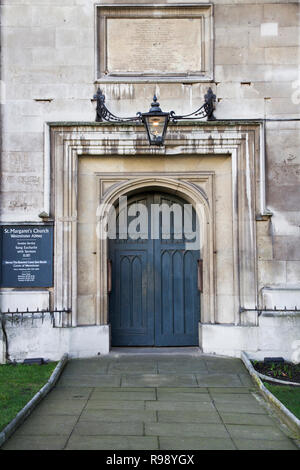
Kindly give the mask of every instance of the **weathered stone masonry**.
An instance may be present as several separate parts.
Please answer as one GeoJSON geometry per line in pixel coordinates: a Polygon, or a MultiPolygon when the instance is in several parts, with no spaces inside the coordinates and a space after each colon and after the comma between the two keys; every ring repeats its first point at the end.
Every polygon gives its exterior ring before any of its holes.
{"type": "MultiPolygon", "coordinates": [[[[103,77],[99,71],[98,28],[99,5],[130,5],[129,1],[58,0],[2,0],[1,5],[1,208],[1,224],[44,223],[39,216],[43,211],[49,214],[55,229],[54,288],[25,290],[2,288],[0,292],[1,309],[71,308],[73,317],[55,328],[47,321],[7,326],[11,359],[35,356],[59,357],[63,351],[75,356],[88,356],[109,351],[109,320],[107,312],[104,269],[105,247],[97,245],[94,236],[86,244],[81,241],[89,220],[93,227],[95,208],[89,201],[108,197],[111,181],[117,193],[126,193],[126,182],[137,181],[136,190],[152,186],[173,190],[175,182],[179,182],[194,203],[198,196],[190,187],[195,183],[207,197],[210,206],[205,210],[212,229],[207,235],[207,286],[202,299],[202,317],[199,326],[199,344],[204,351],[238,356],[243,349],[256,356],[277,355],[291,357],[293,341],[300,340],[300,312],[260,314],[250,311],[240,312],[240,307],[300,308],[300,43],[300,11],[298,3],[283,1],[250,1],[204,3],[206,34],[204,39],[206,59],[203,77],[103,77]],[[142,127],[124,127],[96,124],[91,99],[98,86],[104,91],[108,106],[116,115],[133,116],[138,111],[148,110],[152,95],[156,93],[163,109],[185,114],[199,107],[209,85],[217,96],[215,124],[193,123],[170,128],[164,150],[148,149],[142,127]],[[96,259],[87,260],[91,251],[97,253],[96,259]]],[[[188,9],[189,2],[183,1],[178,8],[188,9]]]]}

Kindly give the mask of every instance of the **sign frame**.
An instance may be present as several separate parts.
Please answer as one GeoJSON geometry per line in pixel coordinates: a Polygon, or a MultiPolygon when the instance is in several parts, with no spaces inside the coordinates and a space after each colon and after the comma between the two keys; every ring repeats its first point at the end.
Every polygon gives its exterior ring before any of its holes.
{"type": "Polygon", "coordinates": [[[1,260],[0,279],[0,288],[49,288],[54,286],[54,229],[53,224],[29,224],[13,224],[0,226],[0,256],[1,260]]]}

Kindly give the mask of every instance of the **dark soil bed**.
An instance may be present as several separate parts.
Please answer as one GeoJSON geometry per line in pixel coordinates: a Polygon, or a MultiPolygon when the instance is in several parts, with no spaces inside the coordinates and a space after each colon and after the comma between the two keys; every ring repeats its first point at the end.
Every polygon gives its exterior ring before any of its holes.
{"type": "Polygon", "coordinates": [[[252,364],[256,371],[261,373],[272,378],[284,381],[300,383],[300,364],[294,364],[287,362],[266,362],[252,361],[252,364]]]}

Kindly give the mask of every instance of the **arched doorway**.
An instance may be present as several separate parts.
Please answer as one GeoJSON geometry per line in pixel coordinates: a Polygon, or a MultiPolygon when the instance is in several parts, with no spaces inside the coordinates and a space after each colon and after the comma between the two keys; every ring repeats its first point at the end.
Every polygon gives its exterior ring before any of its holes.
{"type": "Polygon", "coordinates": [[[109,314],[113,346],[190,346],[199,344],[198,333],[198,325],[200,317],[199,267],[200,253],[199,230],[196,213],[191,205],[178,196],[153,191],[132,196],[118,211],[115,237],[109,239],[109,258],[111,262],[111,290],[109,300],[109,314]]]}

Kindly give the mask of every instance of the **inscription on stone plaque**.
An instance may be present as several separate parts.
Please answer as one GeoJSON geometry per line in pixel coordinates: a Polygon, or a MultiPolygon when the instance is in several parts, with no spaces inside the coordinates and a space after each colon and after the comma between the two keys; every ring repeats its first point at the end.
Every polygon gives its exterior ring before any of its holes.
{"type": "Polygon", "coordinates": [[[144,81],[150,82],[167,81],[181,81],[194,82],[212,80],[213,76],[213,13],[211,4],[163,5],[144,5],[139,6],[129,5],[97,5],[97,79],[102,82],[122,82],[126,83],[144,81]]]}
{"type": "Polygon", "coordinates": [[[1,287],[51,287],[53,284],[53,226],[1,226],[1,278],[0,283],[1,287]]]}
{"type": "Polygon", "coordinates": [[[200,73],[201,69],[201,22],[199,18],[160,18],[156,19],[140,18],[113,18],[107,20],[107,72],[122,74],[142,72],[146,74],[157,73],[179,74],[183,72],[188,73],[200,73]]]}

